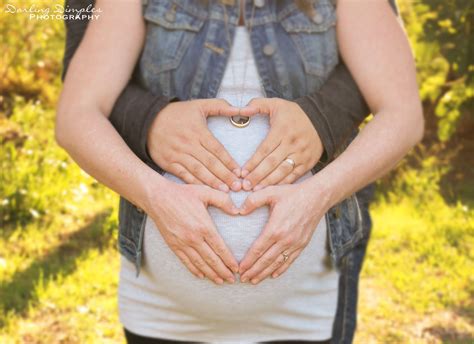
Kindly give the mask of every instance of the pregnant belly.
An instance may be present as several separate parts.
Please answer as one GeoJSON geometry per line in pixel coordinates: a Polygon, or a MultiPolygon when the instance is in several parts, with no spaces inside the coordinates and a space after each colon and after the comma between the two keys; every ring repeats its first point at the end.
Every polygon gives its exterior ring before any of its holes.
{"type": "MultiPolygon", "coordinates": [[[[232,284],[216,285],[207,279],[202,280],[191,274],[171,249],[167,245],[153,220],[148,216],[144,236],[144,278],[149,278],[155,293],[165,295],[178,312],[208,319],[236,319],[245,320],[251,311],[255,316],[267,312],[278,313],[278,308],[283,312],[294,305],[294,312],[301,312],[301,302],[308,311],[317,312],[317,304],[310,303],[333,302],[337,288],[337,279],[334,270],[328,270],[323,263],[325,254],[326,226],[324,216],[318,225],[310,242],[297,259],[285,273],[276,279],[268,278],[256,285],[241,283],[236,274],[236,283],[232,284]]],[[[218,231],[239,263],[263,229],[269,218],[269,207],[262,207],[245,216],[231,216],[214,207],[209,207],[209,213],[218,231]]],[[[253,117],[250,125],[244,129],[232,127],[227,118],[214,117],[209,120],[209,128],[218,139],[241,166],[249,159],[265,136],[268,129],[268,122],[266,116],[253,117]]],[[[250,192],[229,192],[235,206],[240,206],[250,192]]],[[[166,178],[177,183],[185,183],[172,174],[164,174],[166,178]]],[[[309,172],[296,182],[312,176],[309,172]]]]}

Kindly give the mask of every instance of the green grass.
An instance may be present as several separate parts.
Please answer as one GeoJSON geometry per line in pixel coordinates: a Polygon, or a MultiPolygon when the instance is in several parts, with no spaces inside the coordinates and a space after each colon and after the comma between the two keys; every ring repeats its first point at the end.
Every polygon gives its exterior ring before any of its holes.
{"type": "Polygon", "coordinates": [[[438,196],[427,204],[415,206],[412,199],[403,197],[391,202],[382,199],[373,207],[374,229],[368,249],[368,255],[363,269],[361,285],[359,342],[363,343],[372,340],[399,343],[411,342],[428,343],[433,342],[472,343],[474,339],[474,317],[473,310],[474,280],[472,272],[474,268],[474,212],[461,205],[449,206],[438,196]]]}

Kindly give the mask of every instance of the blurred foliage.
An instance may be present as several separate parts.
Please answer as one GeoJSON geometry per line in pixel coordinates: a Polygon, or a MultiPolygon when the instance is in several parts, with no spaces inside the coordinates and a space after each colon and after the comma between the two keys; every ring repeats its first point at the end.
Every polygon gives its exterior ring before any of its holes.
{"type": "MultiPolygon", "coordinates": [[[[81,206],[89,205],[98,197],[103,197],[105,190],[94,180],[76,166],[64,151],[56,145],[54,137],[54,127],[55,105],[60,87],[60,77],[65,33],[62,21],[53,19],[46,20],[30,19],[28,13],[8,13],[2,10],[0,14],[0,32],[2,39],[0,43],[0,141],[0,169],[1,173],[0,194],[0,227],[5,233],[17,226],[24,226],[31,221],[49,221],[59,214],[71,213],[81,206]]],[[[17,8],[53,8],[54,4],[63,4],[62,1],[20,1],[11,3],[17,8]]]]}
{"type": "Polygon", "coordinates": [[[472,22],[474,14],[474,2],[470,0],[420,0],[400,2],[401,13],[416,57],[419,84],[428,129],[425,141],[431,142],[436,139],[442,142],[448,141],[452,136],[463,132],[463,128],[459,128],[460,117],[466,116],[472,125],[473,117],[474,78],[473,80],[474,67],[472,37],[472,22]]]}

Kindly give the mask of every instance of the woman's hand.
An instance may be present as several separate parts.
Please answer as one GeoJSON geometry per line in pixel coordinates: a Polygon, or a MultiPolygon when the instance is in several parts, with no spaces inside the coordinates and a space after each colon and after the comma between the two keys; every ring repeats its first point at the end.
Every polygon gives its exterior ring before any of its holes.
{"type": "Polygon", "coordinates": [[[269,114],[271,128],[266,138],[260,145],[250,160],[242,167],[243,189],[247,191],[252,190],[256,191],[268,185],[283,184],[290,184],[311,169],[321,157],[323,150],[322,144],[318,134],[308,117],[297,103],[279,98],[254,98],[247,105],[258,109],[256,113],[269,114]],[[294,166],[284,160],[290,158],[295,162],[294,166]]]}
{"type": "Polygon", "coordinates": [[[270,205],[270,216],[267,224],[253,244],[240,264],[239,271],[242,282],[251,281],[254,285],[271,275],[274,279],[285,272],[292,263],[299,255],[309,242],[317,225],[322,217],[329,208],[329,204],[324,188],[315,188],[313,184],[305,182],[287,185],[270,186],[250,194],[240,209],[240,214],[245,215],[262,206],[270,205]],[[285,263],[282,253],[286,251],[289,257],[285,263]]]}
{"type": "Polygon", "coordinates": [[[235,280],[232,271],[238,272],[238,263],[218,232],[208,213],[207,207],[211,205],[219,208],[231,215],[238,215],[238,209],[233,203],[228,194],[203,185],[176,184],[177,183],[169,182],[160,188],[160,193],[146,210],[156,224],[165,241],[170,248],[180,259],[193,275],[202,278],[206,277],[220,285],[226,280],[232,284],[235,280]]]}
{"type": "Polygon", "coordinates": [[[249,107],[239,108],[232,106],[223,99],[200,99],[196,100],[174,102],[170,103],[158,114],[149,131],[147,140],[149,153],[154,161],[165,170],[177,176],[189,184],[205,184],[219,190],[226,192],[230,189],[237,191],[241,190],[240,167],[217,139],[212,134],[208,129],[206,120],[208,116],[218,115],[225,116],[241,115],[248,116],[254,114],[256,110],[249,107]]]}

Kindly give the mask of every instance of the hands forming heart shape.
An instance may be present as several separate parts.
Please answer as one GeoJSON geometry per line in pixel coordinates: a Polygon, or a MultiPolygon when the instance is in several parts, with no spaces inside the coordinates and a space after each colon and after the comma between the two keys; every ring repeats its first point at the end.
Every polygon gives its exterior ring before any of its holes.
{"type": "Polygon", "coordinates": [[[233,273],[240,273],[242,282],[250,281],[255,284],[269,276],[277,277],[287,269],[311,239],[312,232],[326,210],[324,202],[314,202],[316,190],[312,190],[303,183],[291,184],[310,170],[321,157],[323,149],[318,135],[307,116],[297,103],[278,98],[254,98],[243,108],[234,107],[222,99],[202,99],[169,103],[159,114],[151,126],[147,139],[148,150],[153,160],[166,171],[177,176],[187,183],[183,185],[169,182],[151,214],[168,245],[195,276],[208,278],[221,285],[224,280],[234,283],[233,273]],[[241,168],[224,147],[207,128],[207,116],[233,116],[238,114],[245,116],[268,114],[270,121],[270,131],[253,156],[241,168]],[[239,265],[218,233],[207,211],[209,205],[215,206],[232,215],[245,215],[262,206],[269,205],[271,213],[266,226],[239,265]],[[236,208],[226,192],[242,190],[253,191],[240,209],[236,208]],[[282,251],[287,251],[289,259],[283,261],[282,251]],[[294,166],[284,162],[289,157],[295,162],[294,166]]]}

